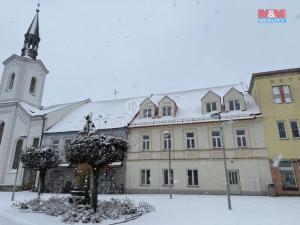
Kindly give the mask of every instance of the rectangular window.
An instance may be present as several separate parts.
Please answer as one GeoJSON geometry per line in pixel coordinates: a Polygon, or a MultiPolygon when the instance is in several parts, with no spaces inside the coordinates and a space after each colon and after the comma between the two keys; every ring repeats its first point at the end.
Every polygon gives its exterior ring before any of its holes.
{"type": "Polygon", "coordinates": [[[195,143],[194,134],[193,132],[189,132],[187,133],[186,134],[186,148],[189,149],[194,149],[195,147],[195,143]]]}
{"type": "Polygon", "coordinates": [[[171,134],[169,133],[165,133],[164,135],[163,133],[164,142],[163,140],[164,144],[164,150],[168,150],[171,149],[171,134]]]}
{"type": "Polygon", "coordinates": [[[281,177],[282,182],[282,186],[283,190],[297,190],[297,186],[296,182],[295,177],[293,166],[291,161],[287,160],[284,160],[280,161],[279,165],[281,177]]]}
{"type": "Polygon", "coordinates": [[[32,147],[37,148],[39,147],[39,138],[33,138],[32,147]]]}
{"type": "Polygon", "coordinates": [[[236,132],[237,143],[238,147],[247,147],[246,133],[244,129],[237,129],[236,132]]]}
{"type": "Polygon", "coordinates": [[[299,138],[300,136],[299,129],[298,120],[291,120],[290,123],[293,137],[295,138],[299,138]]]}
{"type": "Polygon", "coordinates": [[[69,144],[71,143],[72,139],[68,138],[65,138],[64,141],[64,147],[65,147],[69,144]]]}
{"type": "Polygon", "coordinates": [[[229,110],[232,111],[236,110],[240,110],[240,105],[239,100],[230,100],[229,103],[229,110]]]}
{"type": "MultiPolygon", "coordinates": [[[[169,185],[169,169],[164,169],[163,172],[163,184],[165,185],[169,185]]],[[[173,169],[171,169],[171,178],[170,176],[171,181],[171,185],[172,185],[174,184],[173,179],[174,181],[174,176],[173,169]]]]}
{"type": "Polygon", "coordinates": [[[189,169],[188,171],[187,169],[188,186],[198,186],[198,170],[194,169],[189,169]]]}
{"type": "Polygon", "coordinates": [[[141,172],[141,185],[150,185],[150,169],[142,169],[141,172]]]}
{"type": "Polygon", "coordinates": [[[144,118],[148,118],[152,117],[152,109],[144,109],[143,114],[144,118]]]}
{"type": "Polygon", "coordinates": [[[292,99],[290,91],[290,87],[287,85],[282,85],[280,86],[273,86],[272,89],[274,101],[274,103],[288,103],[292,102],[292,99]]]}
{"type": "Polygon", "coordinates": [[[277,121],[277,125],[280,139],[286,139],[287,137],[287,135],[285,123],[284,121],[277,121]]]}
{"type": "Polygon", "coordinates": [[[212,142],[213,148],[220,148],[222,147],[221,136],[220,131],[212,131],[212,142]]]}
{"type": "Polygon", "coordinates": [[[59,139],[53,139],[52,142],[52,148],[56,150],[60,149],[59,148],[59,139]]]}
{"type": "Polygon", "coordinates": [[[150,148],[150,139],[149,135],[143,135],[143,150],[149,150],[150,148]]]}
{"type": "Polygon", "coordinates": [[[216,102],[209,102],[207,103],[206,104],[207,112],[210,112],[217,111],[217,109],[216,102]]]}
{"type": "Polygon", "coordinates": [[[162,115],[165,116],[171,116],[171,106],[166,106],[168,107],[162,107],[162,113],[163,111],[162,115]]]}

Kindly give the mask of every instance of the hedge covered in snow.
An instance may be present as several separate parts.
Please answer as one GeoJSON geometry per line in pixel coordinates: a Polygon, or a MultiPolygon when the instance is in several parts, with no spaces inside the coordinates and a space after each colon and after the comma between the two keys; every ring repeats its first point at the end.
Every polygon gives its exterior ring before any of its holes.
{"type": "Polygon", "coordinates": [[[144,202],[140,202],[137,207],[132,200],[126,199],[122,200],[113,198],[108,201],[99,201],[98,206],[97,213],[88,205],[81,205],[71,204],[68,202],[68,198],[60,197],[52,197],[46,200],[33,199],[28,201],[16,203],[15,202],[14,206],[21,210],[28,210],[34,212],[41,212],[53,216],[60,217],[64,223],[74,223],[78,222],[85,223],[100,223],[101,221],[109,219],[114,220],[129,220],[150,212],[155,211],[154,207],[144,202]]]}

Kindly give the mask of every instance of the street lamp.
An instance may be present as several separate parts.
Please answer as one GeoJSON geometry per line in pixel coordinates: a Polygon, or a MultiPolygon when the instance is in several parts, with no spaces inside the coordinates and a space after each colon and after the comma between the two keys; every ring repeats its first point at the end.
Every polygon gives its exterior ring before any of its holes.
{"type": "MultiPolygon", "coordinates": [[[[168,175],[169,191],[170,199],[172,199],[172,188],[171,179],[172,181],[171,176],[171,147],[168,142],[167,146],[168,150],[168,162],[169,164],[168,175]]],[[[171,135],[168,131],[164,131],[163,133],[164,139],[167,139],[165,140],[169,141],[171,137],[171,135]]]]}
{"type": "MultiPolygon", "coordinates": [[[[14,201],[14,199],[16,188],[17,179],[19,170],[20,162],[21,158],[21,154],[18,160],[17,169],[15,177],[14,185],[13,190],[11,201],[14,201]]],[[[27,138],[27,134],[23,133],[25,134],[21,134],[20,137],[20,138],[24,140],[25,139],[27,138]]],[[[25,148],[27,147],[26,145],[25,148]]]]}
{"type": "Polygon", "coordinates": [[[227,166],[227,161],[225,149],[223,133],[223,124],[221,122],[221,114],[217,112],[210,115],[211,118],[214,119],[218,119],[220,124],[220,131],[222,147],[223,154],[224,166],[225,173],[226,179],[226,190],[227,194],[228,208],[230,210],[232,210],[231,203],[230,188],[229,184],[229,180],[227,166]]]}

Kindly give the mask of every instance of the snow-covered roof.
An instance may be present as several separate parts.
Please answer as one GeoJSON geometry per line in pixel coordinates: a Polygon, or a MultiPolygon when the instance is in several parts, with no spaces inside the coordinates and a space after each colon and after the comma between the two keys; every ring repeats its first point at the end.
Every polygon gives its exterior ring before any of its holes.
{"type": "Polygon", "coordinates": [[[99,125],[101,129],[108,129],[125,127],[134,117],[139,110],[139,105],[146,97],[139,97],[133,98],[120,99],[105,101],[89,102],[76,109],[70,113],[57,123],[48,129],[45,133],[69,132],[74,131],[81,131],[85,123],[84,117],[90,113],[92,113],[93,117],[92,119],[95,125],[96,129],[99,129],[99,125]]]}
{"type": "Polygon", "coordinates": [[[212,91],[221,97],[222,101],[224,96],[232,87],[244,94],[246,110],[244,111],[240,110],[220,113],[223,119],[246,119],[254,116],[260,114],[260,110],[252,97],[241,84],[235,84],[231,85],[210,88],[206,88],[186,91],[168,93],[158,94],[154,94],[148,97],[156,105],[166,96],[174,100],[178,108],[177,112],[175,117],[147,118],[141,118],[137,115],[140,105],[147,97],[143,97],[120,99],[105,101],[89,102],[81,106],[70,113],[61,120],[47,130],[46,133],[53,133],[77,131],[81,131],[85,123],[85,116],[91,113],[94,115],[92,119],[95,125],[96,129],[105,129],[120,128],[128,126],[132,127],[141,126],[156,125],[180,123],[206,122],[211,120],[210,114],[202,114],[201,101],[202,97],[206,95],[207,92],[212,91]]]}
{"type": "Polygon", "coordinates": [[[70,103],[60,104],[44,107],[40,109],[31,105],[27,103],[18,101],[18,102],[27,113],[32,116],[39,116],[44,115],[57,110],[61,109],[65,107],[67,107],[75,103],[70,103]]]}
{"type": "Polygon", "coordinates": [[[148,118],[144,118],[136,117],[130,125],[130,127],[168,124],[181,123],[204,122],[211,121],[210,114],[202,114],[201,99],[210,91],[211,91],[221,97],[222,102],[224,96],[232,87],[244,94],[246,110],[244,111],[239,110],[221,113],[221,117],[224,119],[245,119],[251,117],[254,115],[260,114],[260,110],[252,97],[246,90],[248,89],[241,84],[234,84],[230,85],[209,88],[197,89],[193,90],[152,95],[150,99],[157,105],[163,97],[168,96],[176,102],[178,109],[175,117],[148,118]]]}

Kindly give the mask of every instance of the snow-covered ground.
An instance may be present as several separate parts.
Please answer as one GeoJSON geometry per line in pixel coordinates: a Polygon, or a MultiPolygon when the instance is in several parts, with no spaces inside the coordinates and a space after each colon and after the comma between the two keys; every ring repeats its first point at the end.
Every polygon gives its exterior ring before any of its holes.
{"type": "MultiPolygon", "coordinates": [[[[192,195],[174,195],[174,199],[170,200],[168,195],[100,195],[99,198],[108,199],[112,197],[121,198],[127,197],[133,200],[137,203],[140,201],[145,201],[155,206],[156,212],[150,213],[125,224],[132,225],[187,225],[191,224],[212,225],[294,225],[299,223],[300,197],[263,197],[241,196],[233,196],[232,199],[233,210],[228,212],[227,207],[226,196],[192,195]]],[[[61,225],[60,219],[55,217],[49,216],[39,213],[20,212],[11,206],[12,202],[10,201],[11,193],[7,192],[0,192],[0,225],[61,225]]],[[[26,200],[36,197],[36,193],[24,192],[17,192],[15,198],[16,201],[26,200]]],[[[101,225],[107,225],[114,221],[104,221],[101,225]]],[[[44,194],[43,197],[45,198],[50,196],[50,194],[44,194]]]]}

